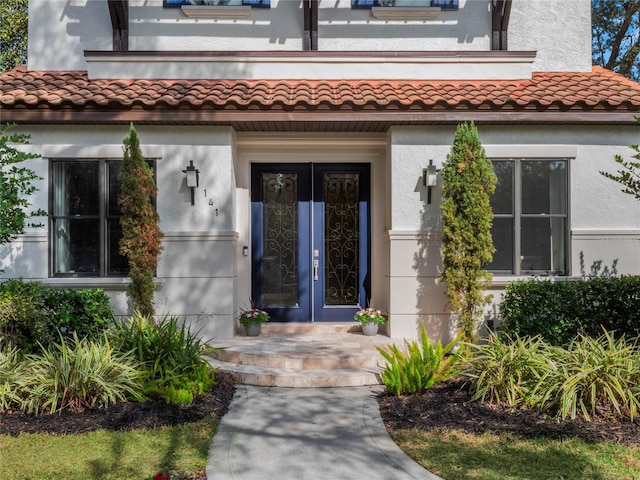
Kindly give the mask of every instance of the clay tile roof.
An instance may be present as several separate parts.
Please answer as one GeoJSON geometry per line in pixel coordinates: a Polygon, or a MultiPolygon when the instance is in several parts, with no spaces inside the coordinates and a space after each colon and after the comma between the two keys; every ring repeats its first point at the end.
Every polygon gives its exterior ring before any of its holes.
{"type": "Polygon", "coordinates": [[[95,108],[128,109],[137,107],[147,110],[160,108],[229,110],[242,111],[313,111],[320,109],[339,111],[375,110],[414,111],[444,110],[541,111],[640,111],[640,85],[619,75],[596,66],[591,72],[535,72],[530,80],[469,81],[465,80],[175,80],[142,80],[105,79],[89,80],[85,71],[27,71],[25,67],[19,67],[0,75],[0,107],[7,109],[95,108]]]}

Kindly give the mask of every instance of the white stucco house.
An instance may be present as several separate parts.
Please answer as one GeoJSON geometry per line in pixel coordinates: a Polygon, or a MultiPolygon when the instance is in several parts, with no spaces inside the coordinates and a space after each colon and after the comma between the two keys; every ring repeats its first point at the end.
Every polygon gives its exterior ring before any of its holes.
{"type": "Polygon", "coordinates": [[[500,180],[493,198],[495,257],[491,266],[496,296],[508,282],[534,275],[555,278],[581,276],[596,261],[615,266],[619,274],[640,274],[640,208],[636,200],[598,172],[615,170],[614,155],[632,155],[628,146],[639,141],[640,85],[591,64],[590,0],[224,0],[212,1],[150,0],[29,0],[29,65],[0,74],[0,122],[17,122],[19,131],[32,135],[29,149],[43,157],[30,163],[43,179],[32,203],[50,212],[45,228],[31,230],[1,250],[3,278],[21,277],[56,286],[105,288],[118,314],[127,315],[126,264],[118,253],[117,173],[124,139],[132,121],[140,136],[143,152],[155,169],[159,191],[156,201],[165,238],[157,272],[156,311],[180,315],[196,322],[208,337],[228,338],[237,334],[236,313],[253,299],[271,313],[273,321],[304,322],[352,321],[354,311],[369,300],[388,314],[387,335],[414,338],[423,322],[433,338],[448,338],[452,328],[440,275],[440,186],[426,184],[423,169],[444,163],[459,122],[474,120],[500,180]],[[198,172],[194,184],[185,172],[192,165],[198,172]]]}

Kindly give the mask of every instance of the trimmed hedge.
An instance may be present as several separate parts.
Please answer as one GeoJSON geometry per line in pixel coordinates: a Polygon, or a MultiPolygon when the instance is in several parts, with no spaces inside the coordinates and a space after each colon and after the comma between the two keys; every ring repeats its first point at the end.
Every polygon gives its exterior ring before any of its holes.
{"type": "Polygon", "coordinates": [[[46,348],[54,343],[60,343],[60,336],[71,339],[75,333],[79,338],[97,339],[113,323],[114,317],[108,296],[100,289],[85,289],[81,290],[69,289],[60,290],[44,286],[39,282],[30,282],[14,279],[0,283],[0,335],[25,352],[39,351],[38,342],[46,348]]]}
{"type": "Polygon", "coordinates": [[[500,330],[511,336],[540,336],[553,345],[567,345],[580,334],[598,338],[604,330],[615,332],[616,336],[640,337],[640,276],[622,276],[607,278],[597,278],[575,281],[530,280],[512,283],[508,285],[500,308],[502,319],[500,330]]]}

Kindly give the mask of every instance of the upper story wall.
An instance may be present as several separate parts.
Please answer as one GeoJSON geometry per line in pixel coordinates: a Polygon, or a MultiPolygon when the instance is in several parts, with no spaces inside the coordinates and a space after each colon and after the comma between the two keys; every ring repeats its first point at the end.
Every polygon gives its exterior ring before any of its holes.
{"type": "MultiPolygon", "coordinates": [[[[162,0],[130,0],[129,50],[177,51],[301,51],[303,47],[303,4],[296,0],[271,0],[271,9],[253,8],[248,18],[189,18],[179,9],[162,8],[162,0]]],[[[351,9],[351,0],[319,0],[318,29],[318,50],[325,51],[487,51],[491,49],[491,0],[460,0],[458,11],[443,11],[433,20],[398,19],[394,20],[374,18],[368,9],[351,9]]],[[[29,0],[29,48],[28,67],[33,70],[87,70],[84,50],[112,50],[112,31],[107,0],[29,0]]],[[[513,0],[508,35],[509,51],[538,51],[533,68],[539,71],[585,71],[591,68],[590,0],[513,0]]]]}

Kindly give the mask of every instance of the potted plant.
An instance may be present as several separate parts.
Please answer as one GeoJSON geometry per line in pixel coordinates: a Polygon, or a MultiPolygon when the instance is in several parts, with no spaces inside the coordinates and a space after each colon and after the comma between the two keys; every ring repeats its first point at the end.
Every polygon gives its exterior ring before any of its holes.
{"type": "Polygon", "coordinates": [[[373,307],[368,307],[358,311],[354,316],[354,319],[362,324],[362,330],[364,335],[371,336],[378,334],[379,325],[384,324],[388,320],[386,316],[382,315],[381,311],[376,309],[373,307]]]}
{"type": "Polygon", "coordinates": [[[241,312],[239,318],[239,322],[244,328],[247,336],[258,336],[261,331],[261,327],[262,323],[268,322],[270,318],[269,314],[263,310],[253,307],[249,309],[241,312]]]}

